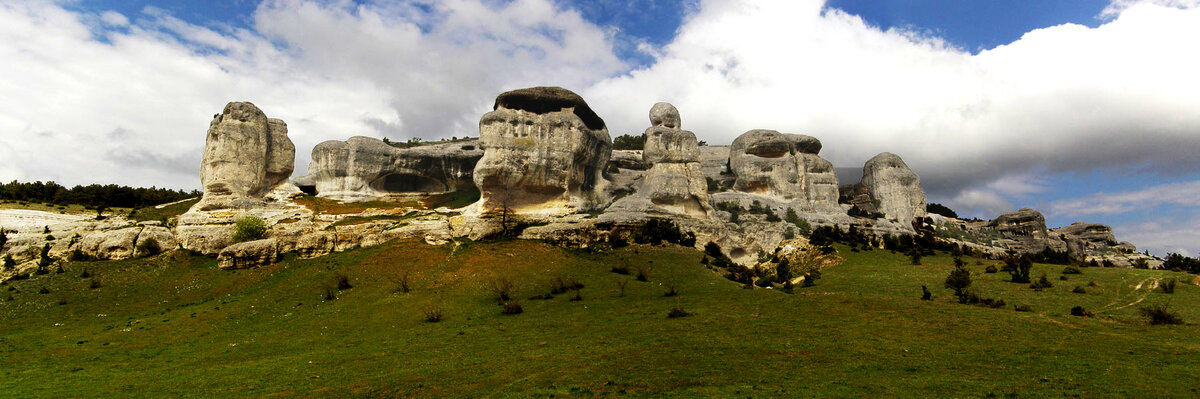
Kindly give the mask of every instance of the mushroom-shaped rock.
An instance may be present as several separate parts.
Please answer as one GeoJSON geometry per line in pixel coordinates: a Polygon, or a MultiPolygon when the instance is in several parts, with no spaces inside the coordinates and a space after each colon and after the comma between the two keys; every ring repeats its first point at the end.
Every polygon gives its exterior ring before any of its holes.
{"type": "Polygon", "coordinates": [[[201,179],[204,192],[200,209],[216,209],[232,207],[237,200],[261,198],[266,192],[287,181],[294,169],[295,147],[288,137],[286,123],[277,119],[270,119],[251,102],[232,102],[227,104],[221,113],[214,116],[207,133],[201,168],[201,179]]]}
{"type": "Polygon", "coordinates": [[[608,163],[612,144],[605,124],[576,93],[557,87],[536,87],[506,92],[497,97],[493,110],[482,117],[480,123],[480,147],[485,151],[474,170],[473,179],[482,196],[469,212],[476,215],[515,214],[558,215],[591,210],[606,204],[608,198],[603,198],[603,188],[607,183],[603,176],[603,169],[608,163]]]}
{"type": "Polygon", "coordinates": [[[755,129],[747,132],[735,139],[731,146],[729,164],[731,171],[737,176],[733,190],[777,197],[789,201],[803,201],[811,209],[834,209],[838,207],[838,182],[831,163],[818,156],[821,146],[820,140],[810,136],[794,134],[785,134],[772,130],[755,129]]]}
{"type": "Polygon", "coordinates": [[[403,149],[394,147],[381,140],[368,137],[357,136],[344,141],[334,140],[323,142],[314,147],[308,176],[296,179],[295,183],[302,189],[321,196],[345,200],[362,199],[404,193],[435,193],[455,191],[473,188],[472,173],[478,161],[484,155],[476,140],[457,141],[446,143],[438,143],[403,149]]]}
{"type": "Polygon", "coordinates": [[[885,152],[875,156],[865,163],[863,170],[862,186],[873,201],[877,203],[879,212],[902,223],[911,223],[914,218],[924,217],[926,213],[926,197],[921,187],[919,178],[900,157],[891,153],[885,152]]]}

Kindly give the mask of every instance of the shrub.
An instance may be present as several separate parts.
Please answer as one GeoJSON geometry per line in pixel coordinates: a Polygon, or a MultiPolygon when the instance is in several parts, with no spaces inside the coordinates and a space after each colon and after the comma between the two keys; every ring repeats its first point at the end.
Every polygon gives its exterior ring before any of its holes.
{"type": "Polygon", "coordinates": [[[765,221],[770,222],[779,222],[782,220],[781,219],[778,215],[773,212],[768,211],[766,215],[765,221]]]}
{"type": "Polygon", "coordinates": [[[1018,305],[1014,304],[1014,310],[1018,312],[1030,312],[1032,311],[1032,307],[1030,305],[1026,304],[1018,305]]]}
{"type": "Polygon", "coordinates": [[[337,290],[332,287],[326,287],[324,291],[325,292],[324,296],[324,300],[328,301],[332,301],[337,299],[337,290]]]}
{"type": "Polygon", "coordinates": [[[576,301],[582,301],[583,299],[580,290],[573,290],[574,294],[569,298],[569,301],[575,302],[576,301]]]}
{"type": "Polygon", "coordinates": [[[1044,272],[1037,281],[1033,282],[1030,286],[1032,289],[1040,291],[1041,289],[1054,287],[1048,279],[1044,272]]]}
{"type": "Polygon", "coordinates": [[[1062,274],[1066,275],[1069,274],[1081,274],[1082,272],[1080,268],[1076,266],[1072,265],[1068,266],[1067,266],[1063,269],[1062,274]]]}
{"type": "Polygon", "coordinates": [[[406,294],[410,291],[412,291],[412,287],[408,286],[408,276],[409,274],[408,269],[400,270],[400,275],[391,278],[392,284],[396,284],[396,289],[392,291],[398,294],[406,294]]]}
{"type": "Polygon", "coordinates": [[[1071,316],[1087,317],[1094,317],[1094,313],[1087,311],[1081,306],[1074,306],[1070,311],[1071,316]]]}
{"type": "Polygon", "coordinates": [[[785,230],[783,234],[783,238],[788,240],[796,238],[795,237],[795,231],[793,227],[789,226],[785,230]]]}
{"type": "Polygon", "coordinates": [[[922,265],[921,260],[922,256],[919,252],[915,251],[914,251],[909,254],[909,257],[912,265],[922,265]]]}
{"type": "Polygon", "coordinates": [[[239,242],[250,241],[264,238],[267,230],[265,221],[259,217],[253,216],[245,216],[235,221],[234,229],[232,237],[235,242],[239,242]]]}
{"type": "Polygon", "coordinates": [[[92,277],[92,276],[88,269],[85,267],[79,277],[82,278],[88,278],[92,277]]]}
{"type": "Polygon", "coordinates": [[[626,287],[630,279],[626,278],[622,278],[615,281],[619,289],[619,295],[617,296],[624,297],[626,287]]]}
{"type": "Polygon", "coordinates": [[[489,285],[489,289],[499,304],[503,305],[512,299],[513,295],[514,286],[512,282],[505,278],[492,281],[489,285]]]}
{"type": "Polygon", "coordinates": [[[345,273],[341,272],[337,272],[334,276],[333,284],[338,291],[346,290],[354,287],[349,283],[349,278],[345,273]]]}
{"type": "Polygon", "coordinates": [[[688,317],[692,314],[677,306],[672,308],[668,313],[667,318],[677,318],[688,317]]]}
{"type": "Polygon", "coordinates": [[[636,280],[645,282],[648,281],[648,267],[640,266],[636,267],[637,271],[636,280]]]}
{"type": "Polygon", "coordinates": [[[1175,291],[1177,283],[1175,279],[1169,279],[1164,282],[1158,287],[1161,292],[1167,294],[1173,294],[1175,291]]]}
{"type": "Polygon", "coordinates": [[[156,255],[162,252],[162,248],[157,240],[151,237],[144,240],[138,244],[138,249],[139,251],[148,255],[156,255]]]}
{"type": "Polygon", "coordinates": [[[932,295],[931,291],[929,291],[926,285],[922,285],[921,287],[923,292],[922,295],[921,299],[924,300],[932,300],[932,295]]]}
{"type": "Polygon", "coordinates": [[[669,283],[667,284],[666,285],[667,289],[665,293],[664,292],[664,297],[673,297],[678,295],[678,294],[677,290],[674,284],[669,283]]]}
{"type": "Polygon", "coordinates": [[[1140,309],[1141,314],[1146,318],[1150,325],[1176,325],[1183,324],[1183,320],[1175,313],[1170,311],[1167,304],[1160,304],[1162,305],[1142,307],[1140,309]]]}
{"type": "MultiPolygon", "coordinates": [[[[615,265],[611,267],[610,271],[617,274],[624,275],[630,275],[630,269],[628,265],[624,263],[620,265],[615,265]]],[[[706,256],[701,263],[704,264],[708,264],[706,256]]]]}
{"type": "Polygon", "coordinates": [[[76,247],[70,251],[67,257],[69,261],[85,261],[90,260],[90,257],[81,250],[80,248],[76,247]]]}
{"type": "Polygon", "coordinates": [[[1030,277],[1030,273],[1032,266],[1032,259],[1027,255],[1020,256],[1008,256],[1004,259],[1005,265],[1001,270],[1008,272],[1011,277],[1011,281],[1015,283],[1028,283],[1031,281],[1030,277]]]}
{"type": "Polygon", "coordinates": [[[1075,286],[1073,290],[1071,291],[1074,293],[1082,294],[1086,294],[1086,290],[1081,286],[1075,286]]]}
{"type": "Polygon", "coordinates": [[[11,270],[16,264],[16,263],[11,254],[5,254],[5,255],[3,259],[3,268],[6,270],[11,270]]]}
{"type": "Polygon", "coordinates": [[[1065,275],[1060,275],[1058,279],[1061,281],[1067,281],[1070,279],[1065,275]]]}
{"type": "Polygon", "coordinates": [[[633,237],[634,241],[640,244],[649,244],[658,245],[665,242],[687,246],[695,246],[695,239],[694,235],[690,233],[682,232],[675,223],[669,220],[661,219],[651,219],[642,225],[641,229],[635,233],[633,237]]]}
{"type": "Polygon", "coordinates": [[[523,313],[523,309],[520,304],[518,300],[513,299],[511,300],[507,300],[501,303],[502,310],[501,314],[512,315],[523,313]]]}
{"type": "Polygon", "coordinates": [[[50,292],[50,290],[44,286],[42,286],[38,292],[40,293],[38,294],[49,294],[50,292]]]}
{"type": "Polygon", "coordinates": [[[985,273],[989,273],[989,274],[998,272],[998,268],[997,268],[993,265],[988,265],[985,269],[985,273]]]}
{"type": "Polygon", "coordinates": [[[969,297],[967,293],[967,289],[972,283],[969,270],[965,269],[962,265],[956,265],[955,269],[951,271],[944,281],[944,287],[952,290],[959,303],[965,304],[969,302],[969,297]]]}
{"type": "Polygon", "coordinates": [[[89,289],[97,289],[102,287],[102,284],[100,280],[96,278],[94,278],[90,281],[89,285],[89,289]]]}
{"type": "Polygon", "coordinates": [[[444,317],[444,310],[440,307],[436,305],[428,305],[422,308],[422,312],[425,320],[427,322],[433,323],[441,321],[444,317]]]}
{"type": "Polygon", "coordinates": [[[812,227],[806,220],[799,218],[794,209],[788,208],[786,212],[784,220],[796,226],[800,235],[806,236],[810,235],[812,231],[812,227]]]}
{"type": "Polygon", "coordinates": [[[1090,280],[1088,284],[1086,284],[1090,287],[1095,287],[1099,285],[1094,281],[1096,280],[1090,280]]]}

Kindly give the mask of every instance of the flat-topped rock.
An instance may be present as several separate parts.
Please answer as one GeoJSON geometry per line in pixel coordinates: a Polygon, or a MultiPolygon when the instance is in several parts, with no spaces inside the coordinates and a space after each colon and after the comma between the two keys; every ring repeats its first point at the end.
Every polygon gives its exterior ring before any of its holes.
{"type": "Polygon", "coordinates": [[[799,201],[811,209],[833,210],[838,208],[838,183],[832,164],[817,155],[821,148],[820,141],[810,136],[793,134],[785,134],[772,130],[755,129],[747,132],[735,139],[730,149],[729,168],[737,178],[732,189],[738,191],[776,197],[788,201],[799,201]]]}
{"type": "Polygon", "coordinates": [[[313,150],[308,176],[295,180],[296,185],[304,190],[322,197],[346,200],[366,199],[394,194],[415,193],[440,193],[474,188],[473,171],[483,153],[477,140],[468,140],[429,144],[408,148],[396,148],[376,138],[357,136],[344,141],[333,140],[320,143],[313,150]]]}
{"type": "Polygon", "coordinates": [[[559,215],[592,210],[607,204],[603,189],[607,183],[602,173],[609,160],[612,143],[603,121],[591,111],[581,97],[565,89],[552,87],[537,87],[504,93],[497,97],[494,110],[484,115],[480,122],[480,146],[485,153],[474,168],[473,179],[482,197],[468,212],[477,215],[496,215],[504,213],[542,215],[559,215]]]}

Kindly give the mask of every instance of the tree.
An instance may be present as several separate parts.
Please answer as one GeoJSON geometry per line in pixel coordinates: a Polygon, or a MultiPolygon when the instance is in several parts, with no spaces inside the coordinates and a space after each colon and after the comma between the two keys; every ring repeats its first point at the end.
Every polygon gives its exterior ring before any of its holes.
{"type": "Polygon", "coordinates": [[[0,230],[0,248],[1,250],[6,243],[8,239],[6,232],[1,227],[0,230]]]}
{"type": "Polygon", "coordinates": [[[946,278],[944,282],[944,287],[954,291],[954,295],[957,299],[959,303],[968,303],[970,296],[967,289],[972,283],[969,270],[959,263],[950,273],[946,278]]]}
{"type": "Polygon", "coordinates": [[[645,136],[643,135],[633,136],[626,134],[613,138],[613,149],[618,150],[640,150],[644,149],[645,136]]]}
{"type": "Polygon", "coordinates": [[[1009,273],[1011,277],[1011,281],[1015,283],[1030,283],[1030,273],[1032,266],[1032,260],[1030,256],[1026,254],[1021,256],[1009,255],[1004,258],[1005,265],[1001,270],[1009,273]]]}
{"type": "Polygon", "coordinates": [[[3,259],[3,268],[7,270],[11,270],[16,264],[15,260],[13,259],[11,254],[5,254],[4,258],[3,259]]]}

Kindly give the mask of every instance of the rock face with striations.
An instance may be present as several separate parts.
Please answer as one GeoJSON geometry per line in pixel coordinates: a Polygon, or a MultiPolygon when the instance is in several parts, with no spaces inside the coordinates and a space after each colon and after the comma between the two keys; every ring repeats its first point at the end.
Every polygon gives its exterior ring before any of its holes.
{"type": "Polygon", "coordinates": [[[612,144],[605,124],[576,93],[557,87],[535,87],[503,93],[497,97],[493,110],[482,117],[480,123],[480,145],[485,153],[475,167],[473,179],[482,194],[480,199],[468,213],[479,215],[493,215],[505,212],[530,215],[559,215],[592,210],[607,205],[603,193],[607,184],[602,171],[608,162],[612,144]]]}
{"type": "Polygon", "coordinates": [[[838,210],[838,183],[832,164],[817,155],[822,147],[819,140],[810,136],[794,134],[783,134],[777,131],[757,129],[747,132],[735,139],[730,150],[729,167],[736,177],[733,189],[737,191],[771,196],[788,201],[799,201],[807,205],[808,210],[838,210]]]}
{"type": "Polygon", "coordinates": [[[397,148],[375,138],[357,136],[345,141],[330,140],[319,144],[313,149],[309,175],[295,180],[300,189],[321,196],[344,200],[363,199],[401,193],[435,193],[455,191],[474,188],[472,173],[484,151],[478,147],[478,140],[470,140],[431,144],[405,149],[397,148]]]}
{"type": "Polygon", "coordinates": [[[877,211],[903,224],[911,223],[914,218],[923,218],[926,214],[926,197],[921,187],[919,178],[906,164],[900,157],[892,153],[884,152],[867,161],[863,168],[862,186],[874,204],[877,204],[877,211]]]}
{"type": "Polygon", "coordinates": [[[1047,230],[1044,217],[1040,212],[1029,208],[1023,208],[1016,212],[1004,213],[986,224],[986,228],[993,230],[1004,238],[997,244],[1021,253],[1037,253],[1049,248],[1056,251],[1065,251],[1066,245],[1060,240],[1052,239],[1047,230]]]}
{"type": "Polygon", "coordinates": [[[293,171],[295,152],[295,147],[288,137],[286,124],[282,120],[268,118],[259,108],[248,102],[229,102],[221,113],[214,116],[207,133],[201,168],[201,177],[204,194],[198,209],[217,209],[238,207],[240,200],[256,199],[287,180],[293,171]]]}
{"type": "Polygon", "coordinates": [[[670,104],[661,102],[654,105],[650,112],[651,127],[645,131],[645,142],[642,154],[644,164],[650,166],[635,196],[643,197],[649,201],[653,210],[669,214],[683,215],[696,218],[707,218],[712,209],[708,199],[705,177],[701,168],[698,141],[693,133],[680,128],[681,119],[678,110],[670,104]]]}

